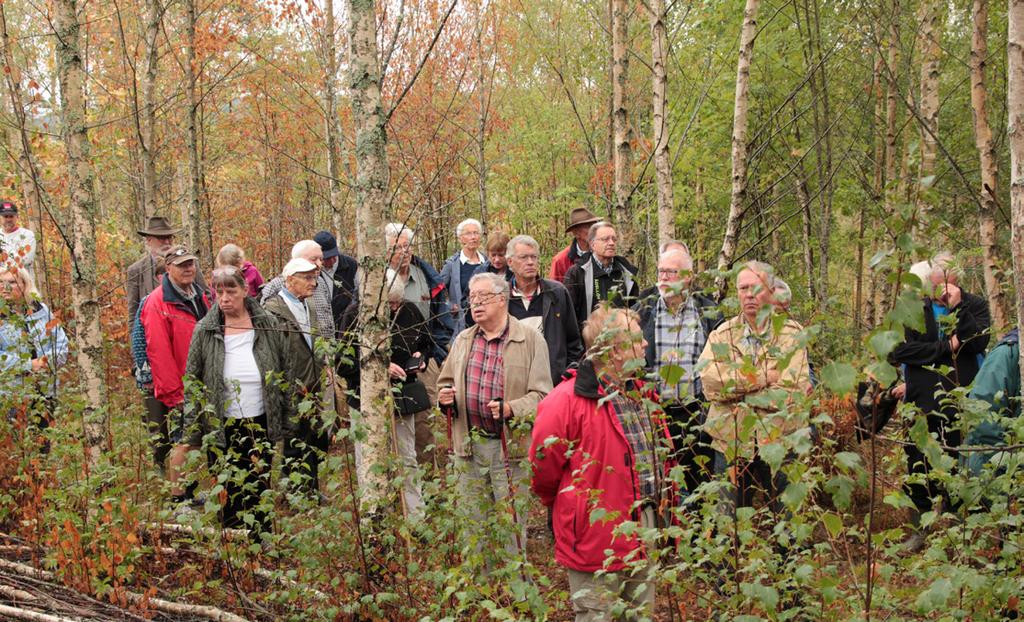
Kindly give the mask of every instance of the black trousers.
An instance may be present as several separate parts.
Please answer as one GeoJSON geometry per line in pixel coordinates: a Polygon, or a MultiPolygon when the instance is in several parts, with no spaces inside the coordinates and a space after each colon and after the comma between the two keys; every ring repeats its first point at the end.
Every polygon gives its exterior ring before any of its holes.
{"type": "Polygon", "coordinates": [[[171,448],[168,429],[168,420],[169,408],[154,396],[151,388],[145,395],[143,400],[146,412],[145,423],[149,432],[154,464],[159,469],[163,470],[171,448]]]}
{"type": "Polygon", "coordinates": [[[693,492],[701,484],[710,480],[714,466],[714,451],[710,446],[710,438],[701,429],[704,416],[698,401],[689,405],[669,404],[664,406],[669,431],[672,437],[673,447],[672,457],[680,467],[684,468],[684,485],[687,492],[693,492]]]}
{"type": "MultiPolygon", "coordinates": [[[[949,447],[958,447],[961,443],[961,431],[954,429],[957,424],[958,415],[955,411],[947,409],[944,411],[934,412],[926,414],[929,433],[936,435],[940,444],[949,447]]],[[[946,509],[952,508],[948,494],[942,485],[928,477],[924,483],[904,483],[904,491],[911,499],[919,513],[931,511],[933,507],[932,499],[941,495],[946,501],[946,509]]],[[[931,466],[922,451],[914,444],[904,445],[909,474],[922,474],[927,477],[931,470],[931,466]]],[[[955,458],[959,455],[955,450],[946,450],[947,454],[955,458]]]]}
{"type": "Polygon", "coordinates": [[[273,449],[268,437],[266,415],[248,419],[227,419],[224,428],[226,443],[225,450],[217,464],[229,472],[225,484],[226,498],[221,511],[221,518],[224,528],[252,528],[242,519],[246,513],[254,513],[255,529],[262,533],[270,533],[271,527],[268,512],[257,510],[262,493],[270,488],[269,482],[273,449]]]}
{"type": "Polygon", "coordinates": [[[330,438],[328,431],[324,429],[323,421],[318,417],[300,419],[296,430],[285,439],[283,453],[284,459],[282,469],[282,476],[287,480],[291,479],[293,473],[299,476],[301,483],[298,489],[312,496],[319,492],[319,481],[318,477],[319,465],[323,456],[325,457],[329,448],[330,438]]]}

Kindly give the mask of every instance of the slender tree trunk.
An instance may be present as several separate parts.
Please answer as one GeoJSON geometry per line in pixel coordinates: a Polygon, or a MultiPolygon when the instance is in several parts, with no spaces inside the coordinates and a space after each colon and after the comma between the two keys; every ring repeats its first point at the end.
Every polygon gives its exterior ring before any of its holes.
{"type": "MultiPolygon", "coordinates": [[[[1008,11],[1008,101],[1009,143],[1011,159],[1011,244],[1016,297],[1017,327],[1024,332],[1024,0],[1010,0],[1008,11]]],[[[1020,374],[1024,379],[1024,357],[1019,357],[1020,374]]]]}
{"type": "Polygon", "coordinates": [[[476,29],[475,33],[478,58],[477,69],[477,98],[478,106],[476,146],[477,154],[477,166],[478,196],[480,207],[480,221],[484,226],[484,230],[488,231],[487,188],[488,164],[486,156],[486,134],[489,112],[489,90],[487,84],[487,76],[483,42],[484,18],[485,4],[479,1],[477,9],[476,29]]]}
{"type": "Polygon", "coordinates": [[[995,213],[997,209],[995,194],[997,190],[997,158],[987,111],[987,90],[985,82],[985,70],[987,54],[988,0],[973,0],[973,30],[970,67],[971,75],[971,97],[976,143],[979,154],[982,185],[980,191],[979,237],[982,249],[984,282],[991,312],[993,326],[1001,330],[1007,326],[1006,299],[997,277],[998,266],[997,261],[995,213]]]}
{"type": "Polygon", "coordinates": [[[17,161],[24,205],[30,215],[37,245],[36,254],[37,261],[36,286],[44,297],[48,289],[47,256],[42,247],[44,238],[43,219],[43,194],[37,161],[34,154],[28,130],[27,120],[21,88],[20,69],[13,63],[13,54],[6,19],[5,7],[0,2],[0,38],[2,38],[2,58],[7,92],[16,124],[17,161]]]}
{"type": "Polygon", "coordinates": [[[159,58],[158,39],[163,12],[160,0],[146,0],[146,9],[145,52],[146,68],[142,82],[142,104],[140,146],[143,182],[143,216],[146,220],[158,212],[157,189],[156,138],[156,86],[159,58]]]}
{"type": "Polygon", "coordinates": [[[336,89],[337,71],[336,30],[334,0],[325,0],[325,52],[325,68],[324,87],[325,133],[327,141],[327,160],[331,222],[335,234],[339,235],[346,230],[342,201],[342,188],[340,180],[341,170],[339,150],[339,134],[336,89]]]}
{"type": "MultiPolygon", "coordinates": [[[[193,252],[199,252],[203,246],[204,235],[202,213],[202,159],[200,155],[200,145],[198,121],[198,112],[199,104],[197,90],[197,57],[195,48],[197,19],[195,0],[184,0],[186,15],[186,50],[184,67],[187,115],[186,116],[186,145],[189,161],[189,171],[187,219],[188,245],[193,252]]],[[[208,255],[200,254],[199,263],[203,265],[212,265],[212,258],[208,255]]]]}
{"type": "MultiPolygon", "coordinates": [[[[727,219],[725,233],[718,259],[718,268],[721,272],[730,268],[737,249],[741,223],[744,215],[747,192],[747,152],[748,148],[747,137],[750,67],[757,28],[757,17],[760,0],[746,0],[738,57],[736,87],[735,91],[731,157],[732,161],[732,182],[730,207],[727,219]]],[[[726,285],[724,278],[718,277],[716,284],[720,294],[724,294],[726,285]]]]}
{"type": "Polygon", "coordinates": [[[349,20],[349,87],[356,144],[360,146],[356,151],[356,232],[358,253],[364,276],[360,284],[359,330],[361,345],[361,415],[368,434],[362,455],[361,499],[371,509],[382,508],[389,482],[372,467],[386,461],[393,410],[388,372],[390,344],[386,307],[381,295],[385,291],[386,251],[382,219],[388,210],[385,118],[381,100],[377,43],[375,33],[375,2],[371,0],[347,0],[349,20]]]}
{"type": "MultiPolygon", "coordinates": [[[[871,95],[874,99],[875,105],[871,126],[875,142],[872,195],[870,204],[878,205],[883,199],[884,185],[885,136],[879,129],[879,121],[883,120],[885,113],[885,102],[881,89],[884,51],[879,50],[879,57],[876,61],[872,78],[871,95]]],[[[856,340],[858,344],[863,330],[873,328],[874,314],[874,303],[873,294],[869,294],[865,300],[863,284],[865,267],[864,256],[865,251],[869,202],[862,202],[858,213],[857,263],[855,289],[855,318],[856,340]]]]}
{"type": "Polygon", "coordinates": [[[819,221],[818,298],[824,304],[828,299],[831,231],[834,185],[832,181],[833,171],[832,123],[830,99],[828,84],[828,62],[822,53],[821,42],[822,36],[820,20],[820,0],[810,0],[808,14],[810,32],[814,33],[813,39],[818,77],[817,88],[820,95],[820,115],[815,116],[820,191],[819,196],[822,210],[819,221]]]}
{"type": "Polygon", "coordinates": [[[614,160],[614,182],[615,212],[617,223],[621,229],[630,229],[630,196],[632,189],[631,171],[632,167],[631,134],[626,99],[626,92],[628,85],[628,27],[627,14],[630,9],[626,0],[614,0],[612,14],[613,55],[613,103],[614,141],[615,145],[614,160]]]}
{"type": "Polygon", "coordinates": [[[658,239],[660,244],[675,238],[675,221],[671,159],[669,152],[669,130],[667,104],[667,83],[668,45],[666,25],[666,9],[665,0],[650,0],[650,11],[652,46],[653,90],[652,106],[653,110],[654,162],[656,177],[658,213],[658,239]]]}
{"type": "MultiPolygon", "coordinates": [[[[607,146],[607,164],[613,172],[615,165],[615,75],[616,62],[613,30],[614,32],[614,7],[616,0],[607,0],[607,26],[609,35],[608,58],[608,78],[609,82],[608,103],[608,111],[607,146]]],[[[614,182],[607,198],[607,219],[612,221],[615,204],[614,182]]]]}
{"type": "Polygon", "coordinates": [[[920,20],[918,40],[921,53],[920,86],[920,97],[919,108],[922,121],[919,175],[919,183],[916,195],[916,228],[920,231],[925,222],[930,207],[924,195],[924,189],[932,184],[928,178],[934,176],[937,151],[937,140],[939,125],[939,68],[941,57],[939,42],[941,35],[940,21],[941,7],[939,0],[923,0],[920,9],[920,20]]]}
{"type": "MultiPolygon", "coordinates": [[[[697,273],[702,273],[707,269],[706,236],[706,218],[696,218],[695,234],[696,240],[690,244],[691,253],[695,262],[697,273]]],[[[705,191],[703,181],[703,167],[698,167],[696,173],[696,177],[694,185],[694,204],[698,214],[704,214],[706,209],[705,202],[705,191]]]]}
{"type": "MultiPolygon", "coordinates": [[[[897,203],[901,200],[902,194],[903,176],[898,173],[899,136],[897,131],[899,86],[898,82],[897,69],[900,34],[899,26],[900,0],[893,0],[892,10],[890,21],[888,49],[886,53],[886,62],[888,69],[886,80],[886,121],[884,167],[884,212],[887,217],[895,213],[897,203]]],[[[871,280],[873,315],[870,321],[877,326],[884,318],[886,307],[884,303],[884,268],[881,274],[874,273],[871,280]]]]}
{"type": "Polygon", "coordinates": [[[72,223],[72,297],[74,310],[77,359],[83,379],[86,407],[84,415],[85,443],[90,464],[95,464],[107,442],[107,424],[104,406],[106,393],[102,366],[103,342],[100,321],[100,306],[97,296],[96,248],[95,227],[97,203],[94,191],[94,175],[91,163],[91,151],[86,124],[85,73],[80,49],[81,35],[76,0],[56,0],[54,23],[60,87],[62,134],[67,153],[68,191],[72,223]]]}

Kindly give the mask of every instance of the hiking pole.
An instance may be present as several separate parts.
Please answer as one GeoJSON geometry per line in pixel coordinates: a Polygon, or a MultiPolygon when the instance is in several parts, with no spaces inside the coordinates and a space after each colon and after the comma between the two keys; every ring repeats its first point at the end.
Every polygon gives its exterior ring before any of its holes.
{"type": "MultiPolygon", "coordinates": [[[[447,446],[447,454],[450,460],[454,454],[453,441],[453,435],[452,431],[453,419],[455,417],[456,405],[454,401],[448,405],[439,405],[446,418],[447,446]]],[[[440,390],[453,388],[452,385],[445,385],[438,388],[440,390]]]]}
{"type": "Polygon", "coordinates": [[[505,430],[504,398],[497,398],[499,416],[498,420],[499,428],[499,436],[508,487],[509,501],[509,505],[512,517],[515,536],[517,547],[525,556],[526,551],[522,539],[518,522],[518,518],[515,506],[515,489],[505,430]]]}

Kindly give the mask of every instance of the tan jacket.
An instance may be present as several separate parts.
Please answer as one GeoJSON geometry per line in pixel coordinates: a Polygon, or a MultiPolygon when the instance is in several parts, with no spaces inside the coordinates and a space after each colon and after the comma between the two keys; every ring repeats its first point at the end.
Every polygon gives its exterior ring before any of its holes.
{"type": "Polygon", "coordinates": [[[741,315],[730,319],[710,334],[700,358],[701,380],[704,394],[710,403],[705,428],[712,440],[712,447],[730,459],[734,456],[752,458],[755,449],[779,441],[782,437],[809,425],[807,413],[789,413],[787,407],[811,388],[806,348],[796,338],[804,329],[795,321],[787,320],[776,330],[772,321],[756,356],[744,336],[746,323],[741,315]],[[776,382],[767,382],[773,370],[780,376],[776,382]]]}
{"type": "MultiPolygon", "coordinates": [[[[513,317],[509,316],[509,331],[503,353],[504,377],[504,398],[511,408],[513,420],[528,422],[532,425],[538,403],[552,388],[547,344],[542,336],[535,330],[523,325],[513,317]]],[[[466,458],[472,454],[468,433],[468,419],[466,411],[465,374],[471,347],[479,328],[475,325],[462,331],[455,339],[440,372],[437,382],[439,387],[450,385],[455,388],[458,413],[452,424],[452,439],[455,455],[466,458]]],[[[506,434],[516,442],[510,442],[510,452],[516,457],[525,456],[529,439],[528,426],[518,426],[515,434],[506,426],[506,434]]]]}

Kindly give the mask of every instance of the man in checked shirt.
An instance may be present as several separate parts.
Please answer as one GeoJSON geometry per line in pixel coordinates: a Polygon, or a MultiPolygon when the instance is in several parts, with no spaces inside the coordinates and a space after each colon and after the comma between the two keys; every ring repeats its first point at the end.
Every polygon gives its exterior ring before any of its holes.
{"type": "Polygon", "coordinates": [[[552,389],[547,344],[539,333],[508,314],[509,284],[503,276],[484,271],[470,278],[468,300],[475,325],[464,330],[455,338],[438,378],[440,406],[448,407],[455,403],[457,413],[451,423],[452,446],[459,475],[459,500],[469,531],[470,542],[477,551],[503,549],[512,555],[525,554],[526,516],[527,481],[520,463],[526,454],[529,427],[532,423],[538,402],[552,389]],[[515,532],[504,531],[500,541],[489,541],[497,535],[482,528],[487,516],[496,516],[495,511],[508,511],[506,499],[519,500],[511,514],[516,520],[515,532]]]}

